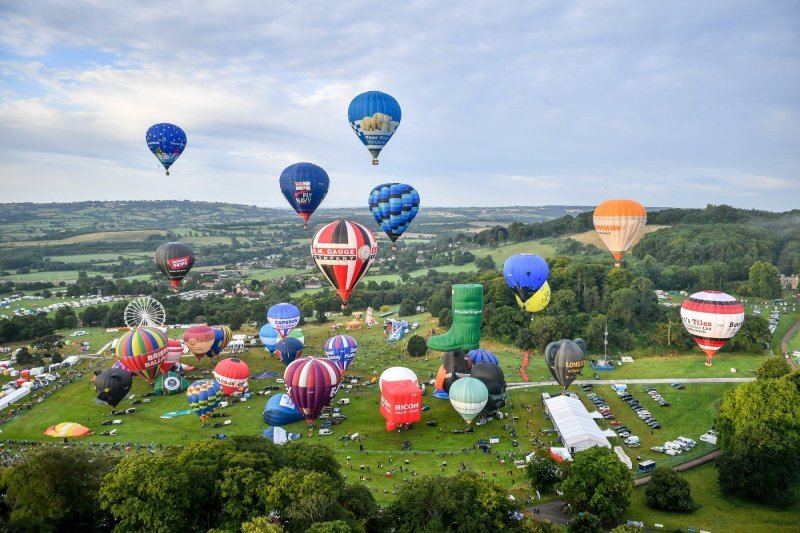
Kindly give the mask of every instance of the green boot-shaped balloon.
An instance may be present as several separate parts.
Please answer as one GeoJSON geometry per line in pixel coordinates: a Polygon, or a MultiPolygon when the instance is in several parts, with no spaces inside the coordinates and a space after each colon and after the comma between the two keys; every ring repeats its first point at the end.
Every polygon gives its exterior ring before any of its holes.
{"type": "Polygon", "coordinates": [[[449,331],[441,335],[431,337],[427,342],[428,349],[445,352],[459,350],[468,351],[479,347],[480,339],[480,329],[483,310],[483,286],[479,284],[457,284],[452,286],[452,325],[449,331]]]}

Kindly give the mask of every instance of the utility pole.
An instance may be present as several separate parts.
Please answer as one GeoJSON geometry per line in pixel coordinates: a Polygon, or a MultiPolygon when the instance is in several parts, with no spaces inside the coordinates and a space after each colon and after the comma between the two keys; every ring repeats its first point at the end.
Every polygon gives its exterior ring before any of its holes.
{"type": "Polygon", "coordinates": [[[604,337],[604,360],[607,360],[607,355],[608,337],[608,333],[607,322],[605,326],[604,337]]]}

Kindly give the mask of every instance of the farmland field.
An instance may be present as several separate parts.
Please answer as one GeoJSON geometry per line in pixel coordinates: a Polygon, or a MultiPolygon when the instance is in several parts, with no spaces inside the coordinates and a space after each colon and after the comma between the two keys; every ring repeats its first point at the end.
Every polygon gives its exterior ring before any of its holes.
{"type": "Polygon", "coordinates": [[[2,245],[8,247],[33,246],[43,246],[69,244],[95,242],[117,242],[142,241],[155,234],[166,236],[169,231],[160,229],[153,229],[151,230],[134,230],[112,231],[89,233],[57,240],[25,241],[6,242],[2,245]]]}

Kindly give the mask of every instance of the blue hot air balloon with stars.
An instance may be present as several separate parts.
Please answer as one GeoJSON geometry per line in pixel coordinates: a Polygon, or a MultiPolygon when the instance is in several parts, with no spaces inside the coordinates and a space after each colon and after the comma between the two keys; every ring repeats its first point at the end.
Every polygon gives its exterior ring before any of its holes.
{"type": "Polygon", "coordinates": [[[369,206],[375,219],[392,242],[392,250],[396,249],[395,242],[408,227],[418,212],[420,199],[418,192],[410,185],[399,183],[386,183],[376,187],[371,191],[369,199],[369,206]]]}
{"type": "Polygon", "coordinates": [[[173,124],[167,123],[160,123],[152,126],[146,131],[146,142],[149,149],[164,167],[166,171],[166,175],[169,175],[169,169],[186,148],[187,139],[184,131],[179,127],[173,124]]]}
{"type": "Polygon", "coordinates": [[[378,91],[369,91],[356,96],[351,102],[348,109],[348,121],[361,142],[365,145],[373,157],[372,164],[377,165],[380,152],[394,134],[401,120],[401,110],[399,104],[391,95],[378,91]]]}

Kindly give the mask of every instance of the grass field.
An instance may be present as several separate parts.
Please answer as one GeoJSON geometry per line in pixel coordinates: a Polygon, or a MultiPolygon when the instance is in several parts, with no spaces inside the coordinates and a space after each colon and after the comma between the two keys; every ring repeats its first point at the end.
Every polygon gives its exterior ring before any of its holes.
{"type": "MultiPolygon", "coordinates": [[[[10,274],[6,276],[0,276],[0,280],[21,281],[54,281],[52,282],[63,281],[78,279],[79,271],[75,270],[67,270],[65,271],[54,271],[32,272],[24,274],[10,274]]],[[[86,271],[87,275],[91,277],[99,275],[110,278],[111,274],[108,272],[98,272],[86,271]]]]}
{"type": "Polygon", "coordinates": [[[9,247],[28,246],[45,246],[80,243],[91,242],[117,242],[140,241],[146,240],[150,235],[157,234],[164,236],[168,234],[168,230],[153,229],[151,230],[129,230],[89,233],[57,240],[28,241],[19,241],[3,243],[3,246],[9,247]]]}
{"type": "Polygon", "coordinates": [[[523,253],[530,253],[539,255],[546,258],[552,256],[555,252],[555,247],[550,244],[544,243],[540,240],[536,241],[529,241],[518,243],[512,243],[492,248],[488,247],[471,248],[469,251],[479,258],[491,255],[500,270],[502,268],[502,264],[512,255],[523,253]]]}
{"type": "MultiPolygon", "coordinates": [[[[589,230],[580,234],[570,235],[568,238],[572,239],[587,245],[593,245],[601,250],[607,250],[606,246],[595,230],[589,230]]],[[[645,228],[644,234],[651,233],[663,228],[670,227],[665,225],[647,224],[645,228]]]]}
{"type": "Polygon", "coordinates": [[[693,499],[700,507],[692,513],[670,513],[651,509],[647,506],[644,495],[644,486],[634,489],[631,505],[623,516],[623,522],[628,519],[644,522],[649,531],[654,531],[654,524],[662,524],[664,531],[685,531],[689,528],[714,532],[752,532],[797,531],[800,520],[800,499],[796,498],[793,506],[785,510],[774,510],[762,505],[757,505],[722,494],[717,486],[717,472],[712,462],[687,471],[682,475],[689,481],[693,499]]]}
{"type": "Polygon", "coordinates": [[[81,254],[61,256],[49,256],[49,259],[54,262],[74,263],[93,262],[114,263],[118,262],[120,257],[122,257],[135,263],[148,261],[152,261],[152,254],[136,253],[97,253],[95,254],[81,254]]]}

